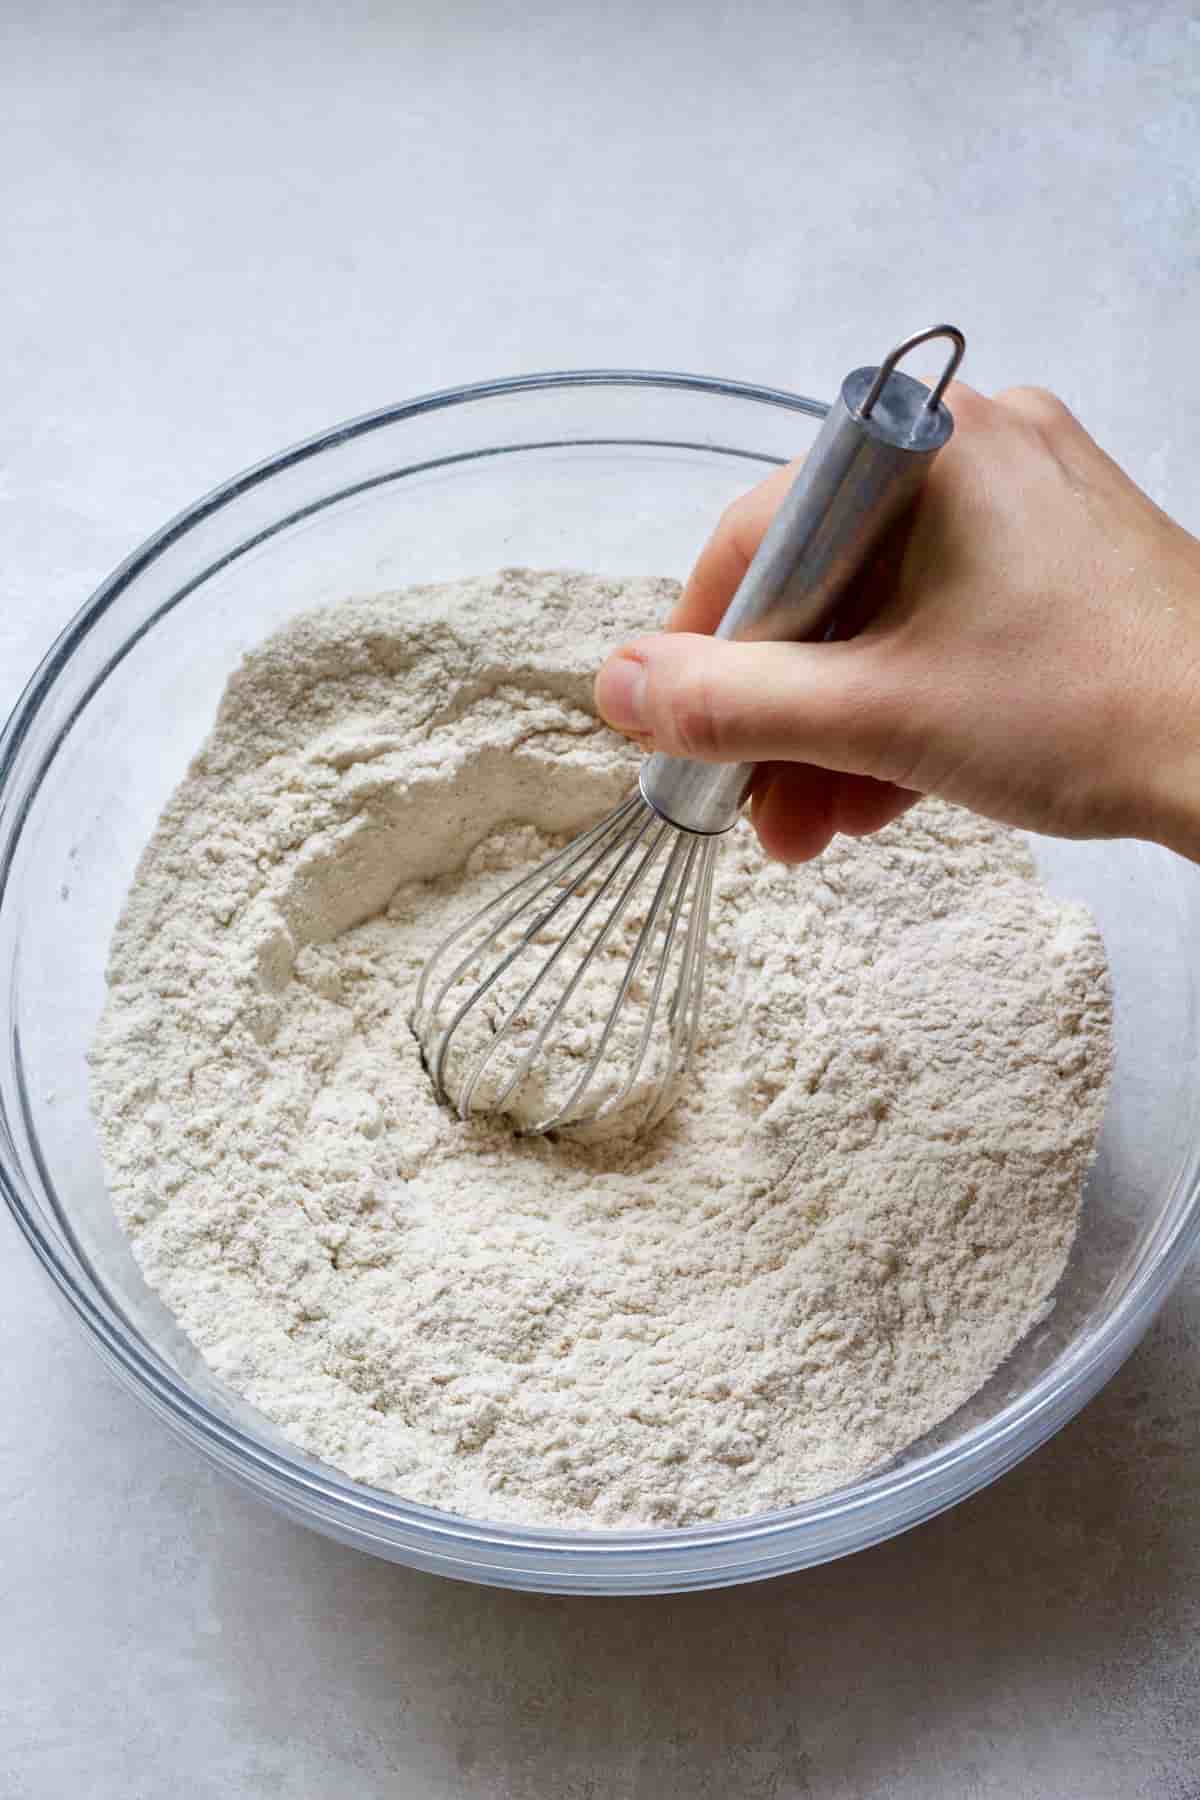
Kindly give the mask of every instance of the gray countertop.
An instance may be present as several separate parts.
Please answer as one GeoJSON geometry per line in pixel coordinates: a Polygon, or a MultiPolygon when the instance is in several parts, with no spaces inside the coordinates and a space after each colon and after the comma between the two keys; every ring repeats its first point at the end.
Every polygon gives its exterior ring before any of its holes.
{"type": "MultiPolygon", "coordinates": [[[[1156,498],[1197,530],[1200,16],[1177,0],[1030,7],[964,0],[766,0],[761,4],[468,0],[180,6],[12,1],[0,10],[0,174],[6,254],[0,293],[0,700],[11,702],[41,651],[102,575],[164,518],[238,467],[339,418],[439,385],[538,368],[611,364],[678,367],[830,392],[841,372],[938,315],[965,325],[976,385],[1053,384],[1156,498]]],[[[1192,1800],[1200,1794],[1200,1283],[1186,1281],[1124,1371],[1080,1419],[996,1487],[918,1531],[853,1560],[754,1588],[658,1600],[538,1598],[459,1586],[365,1559],[278,1520],[226,1486],[111,1383],[5,1220],[0,1229],[0,1794],[7,1800],[166,1800],[644,1796],[926,1800],[1192,1800]]]]}

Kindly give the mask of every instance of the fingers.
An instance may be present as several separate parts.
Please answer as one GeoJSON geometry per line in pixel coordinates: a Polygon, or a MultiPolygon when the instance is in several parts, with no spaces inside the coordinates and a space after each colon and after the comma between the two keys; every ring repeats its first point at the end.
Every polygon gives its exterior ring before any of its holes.
{"type": "Polygon", "coordinates": [[[613,727],[658,750],[707,761],[799,761],[904,784],[911,771],[915,711],[885,652],[865,641],[816,645],[729,643],[691,634],[667,633],[634,641],[607,659],[597,678],[595,694],[598,711],[613,727]]]}
{"type": "MultiPolygon", "coordinates": [[[[791,863],[820,854],[836,832],[864,835],[897,818],[919,795],[904,783],[920,762],[910,694],[903,697],[875,643],[839,643],[820,646],[715,644],[707,637],[717,628],[800,465],[798,461],[776,471],[729,506],[696,563],[664,636],[643,639],[610,657],[596,681],[597,706],[606,720],[647,748],[713,761],[758,762],[751,817],[768,854],[791,863]]],[[[833,631],[838,640],[853,639],[889,611],[911,524],[907,519],[889,535],[843,599],[833,631]]],[[[969,436],[991,424],[993,403],[964,384],[951,384],[948,402],[969,436]]]]}
{"type": "Polygon", "coordinates": [[[826,770],[807,764],[764,764],[757,770],[750,805],[750,819],[768,856],[785,863],[802,863],[822,854],[833,836],[834,787],[839,778],[826,770]]]}
{"type": "Polygon", "coordinates": [[[603,717],[647,748],[711,761],[751,761],[757,764],[750,818],[768,855],[785,862],[800,863],[821,853],[836,832],[863,836],[894,820],[920,796],[901,777],[914,766],[907,731],[897,721],[911,719],[914,710],[895,679],[881,669],[879,654],[859,644],[791,645],[735,645],[680,632],[636,641],[608,659],[596,681],[596,702],[603,717]]]}
{"type": "Polygon", "coordinates": [[[779,469],[727,507],[693,569],[679,601],[667,623],[668,630],[713,633],[739,585],[778,506],[791,485],[800,466],[799,460],[779,469]]]}
{"type": "Polygon", "coordinates": [[[798,864],[822,853],[836,832],[859,837],[874,832],[897,818],[921,797],[912,791],[864,776],[841,774],[803,764],[761,764],[756,776],[751,802],[751,819],[765,852],[777,861],[798,864]]]}
{"type": "MultiPolygon", "coordinates": [[[[727,507],[691,572],[680,599],[666,624],[670,631],[713,633],[741,582],[776,510],[796,477],[804,458],[799,458],[777,470],[727,507]]],[[[993,403],[965,383],[955,381],[947,390],[946,401],[960,426],[974,431],[987,421],[993,403]]],[[[934,386],[935,376],[926,378],[927,385],[934,386]]]]}

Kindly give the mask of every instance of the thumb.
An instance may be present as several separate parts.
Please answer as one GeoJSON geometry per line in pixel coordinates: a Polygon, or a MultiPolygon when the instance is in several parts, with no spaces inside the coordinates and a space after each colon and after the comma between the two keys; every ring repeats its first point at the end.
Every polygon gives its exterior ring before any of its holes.
{"type": "Polygon", "coordinates": [[[908,785],[917,755],[912,705],[874,638],[818,644],[729,643],[706,636],[671,632],[638,639],[613,653],[601,668],[595,683],[596,708],[610,725],[656,750],[706,761],[799,762],[908,785]]]}

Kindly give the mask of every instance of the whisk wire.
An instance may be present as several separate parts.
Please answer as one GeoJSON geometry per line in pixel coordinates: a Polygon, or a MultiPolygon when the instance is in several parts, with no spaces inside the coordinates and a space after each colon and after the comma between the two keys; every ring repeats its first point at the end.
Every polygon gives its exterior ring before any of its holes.
{"type": "MultiPolygon", "coordinates": [[[[507,1083],[492,1104],[492,1110],[499,1110],[504,1100],[519,1083],[627,907],[644,874],[658,854],[669,828],[652,814],[648,814],[571,927],[546,960],[537,975],[512,1006],[476,1064],[459,1098],[460,1115],[467,1118],[476,1088],[489,1062],[581,929],[637,851],[648,831],[657,826],[650,844],[564,990],[507,1083]]],[[[507,965],[502,964],[499,970],[475,991],[452,1023],[450,1032],[507,965]]]]}
{"type": "MultiPolygon", "coordinates": [[[[562,1016],[563,1012],[596,956],[603,947],[644,876],[658,856],[666,837],[665,828],[657,833],[630,881],[610,911],[601,931],[578,967],[574,978],[559,996],[552,1010],[496,1099],[495,1106],[500,1109],[526,1075],[562,1016]]],[[[589,1064],[588,1080],[592,1071],[589,1064]]]]}
{"type": "MultiPolygon", "coordinates": [[[[499,936],[513,919],[548,889],[560,885],[560,877],[585,859],[607,834],[614,839],[638,807],[638,796],[632,796],[553,856],[508,887],[498,897],[476,911],[438,942],[423,966],[414,1001],[414,1019],[434,1018],[446,995],[489,942],[499,936]],[[426,991],[433,973],[453,946],[469,937],[474,929],[530,887],[535,891],[491,925],[485,938],[468,952],[443,980],[433,1000],[426,1006],[426,991]]],[[[601,845],[596,855],[602,856],[609,845],[601,845]]]]}
{"type": "MultiPolygon", "coordinates": [[[[644,1065],[662,1000],[662,996],[694,862],[700,851],[699,842],[680,838],[674,847],[634,953],[633,972],[637,970],[650,937],[663,924],[664,938],[636,1051],[619,1088],[593,1115],[597,1121],[619,1110],[632,1092],[644,1065]]],[[[582,1080],[570,1097],[563,1112],[574,1111],[595,1074],[605,1047],[605,1039],[597,1049],[582,1080]]],[[[617,1000],[617,1009],[623,1003],[628,984],[617,1000]]],[[[566,1122],[561,1116],[554,1123],[566,1122]]]]}
{"type": "Polygon", "coordinates": [[[624,828],[637,809],[636,802],[623,804],[578,841],[508,889],[441,941],[427,962],[418,990],[414,1012],[419,1032],[425,1019],[433,1026],[446,995],[512,923],[551,888],[561,888],[562,877],[583,862],[585,866],[546,911],[534,920],[476,990],[461,1004],[431,1050],[426,1044],[426,1058],[437,1094],[445,1099],[444,1073],[450,1040],[465,1016],[590,878],[596,867],[620,841],[624,828]],[[531,886],[534,891],[517,905],[509,908],[449,971],[426,1012],[423,1000],[424,980],[447,952],[508,902],[531,886]],[[590,861],[586,859],[599,843],[590,861]]]}
{"type": "MultiPolygon", "coordinates": [[[[599,1039],[582,1073],[559,1109],[530,1129],[539,1133],[571,1123],[577,1107],[589,1088],[602,1062],[612,1035],[652,938],[661,927],[682,865],[687,861],[687,844],[677,837],[626,965],[622,979],[599,1039]]],[[[661,989],[665,963],[660,966],[651,1004],[644,1022],[637,1056],[614,1102],[607,1101],[587,1117],[597,1120],[607,1116],[631,1088],[645,1055],[654,1004],[661,989]]],[[[618,905],[623,909],[626,903],[624,895],[618,905]]],[[[614,921],[610,918],[608,931],[614,921]]]]}
{"type": "Polygon", "coordinates": [[[691,1066],[698,1038],[704,985],[707,939],[716,851],[719,839],[709,837],[699,841],[700,873],[688,920],[679,976],[669,1010],[670,1040],[665,1070],[658,1086],[657,1096],[642,1123],[647,1130],[662,1119],[671,1106],[676,1082],[691,1066]],[[681,1048],[686,1042],[686,1048],[681,1062],[681,1048]]]}
{"type": "Polygon", "coordinates": [[[704,976],[704,950],[717,839],[680,832],[635,793],[570,844],[509,887],[442,939],[427,961],[418,985],[413,1019],[438,1097],[448,1098],[446,1079],[451,1047],[461,1025],[526,952],[538,952],[546,931],[558,921],[555,938],[514,1000],[501,999],[502,1014],[479,1051],[472,1051],[454,1102],[461,1117],[469,1118],[486,1072],[505,1043],[525,1027],[531,1035],[496,1093],[487,1096],[487,1111],[502,1112],[560,1028],[568,1007],[624,919],[631,917],[637,894],[668,847],[613,999],[582,1069],[549,1114],[523,1130],[533,1135],[607,1116],[625,1106],[643,1073],[669,988],[667,1042],[656,1063],[642,1126],[657,1122],[670,1106],[678,1077],[691,1063],[699,1022],[704,976]],[[645,1009],[633,1048],[613,1091],[595,1102],[594,1087],[638,978],[645,1009]],[[594,918],[599,924],[556,993],[546,995],[546,1017],[538,1022],[531,1008],[594,918]],[[457,1003],[454,991],[474,970],[479,977],[457,1003]],[[444,1027],[439,1024],[444,1004],[450,1016],[444,1027]],[[510,929],[517,941],[505,947],[510,929]]]}

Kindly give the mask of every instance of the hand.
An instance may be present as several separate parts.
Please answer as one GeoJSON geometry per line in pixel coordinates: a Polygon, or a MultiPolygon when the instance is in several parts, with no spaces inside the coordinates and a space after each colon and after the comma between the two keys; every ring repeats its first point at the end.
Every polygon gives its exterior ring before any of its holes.
{"type": "Polygon", "coordinates": [[[710,638],[796,470],[783,468],[730,506],[696,565],[665,632],[627,644],[607,659],[596,681],[601,716],[645,746],[709,761],[757,761],[751,817],[768,854],[789,862],[818,855],[836,831],[862,835],[892,820],[922,794],[935,794],[1015,826],[1071,837],[1139,836],[1158,840],[1200,861],[1200,544],[1158,509],[1100,449],[1060,401],[1037,389],[1015,389],[991,399],[957,383],[947,393],[957,428],[920,495],[839,607],[837,641],[813,645],[727,644],[710,638]]]}

